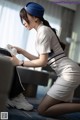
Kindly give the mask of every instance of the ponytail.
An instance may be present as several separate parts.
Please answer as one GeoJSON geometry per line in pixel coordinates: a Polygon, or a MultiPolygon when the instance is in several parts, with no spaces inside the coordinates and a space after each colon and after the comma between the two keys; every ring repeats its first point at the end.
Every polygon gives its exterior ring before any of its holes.
{"type": "Polygon", "coordinates": [[[63,50],[65,49],[65,44],[64,43],[60,41],[59,37],[57,36],[56,29],[51,27],[48,21],[43,18],[42,19],[43,25],[50,27],[55,34],[63,50]]]}

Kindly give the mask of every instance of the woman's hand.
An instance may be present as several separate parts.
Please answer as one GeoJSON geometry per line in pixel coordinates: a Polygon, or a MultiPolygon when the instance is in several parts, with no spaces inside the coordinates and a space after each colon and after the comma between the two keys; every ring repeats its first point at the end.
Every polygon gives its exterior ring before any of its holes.
{"type": "Polygon", "coordinates": [[[18,54],[22,54],[23,49],[16,46],[10,45],[8,45],[12,48],[15,48],[16,49],[18,54]]]}
{"type": "Polygon", "coordinates": [[[20,61],[19,60],[16,56],[11,56],[13,57],[10,57],[11,62],[16,66],[20,65],[20,61]]]}
{"type": "Polygon", "coordinates": [[[15,46],[12,47],[16,49],[18,54],[22,54],[23,49],[15,46]]]}

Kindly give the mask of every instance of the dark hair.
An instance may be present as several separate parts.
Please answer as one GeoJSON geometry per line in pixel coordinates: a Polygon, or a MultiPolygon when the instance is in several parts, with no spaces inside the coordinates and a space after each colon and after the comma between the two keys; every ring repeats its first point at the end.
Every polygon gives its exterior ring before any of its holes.
{"type": "Polygon", "coordinates": [[[56,32],[56,29],[51,27],[48,21],[43,18],[42,17],[42,21],[44,25],[50,27],[52,29],[56,36],[63,50],[65,49],[65,44],[62,42],[60,40],[56,32]]]}
{"type": "MultiPolygon", "coordinates": [[[[48,21],[43,18],[39,18],[43,23],[44,25],[50,27],[52,29],[56,36],[63,50],[65,49],[65,44],[62,42],[60,40],[56,33],[56,29],[52,28],[49,23],[48,21]]],[[[26,12],[25,8],[22,8],[20,11],[20,18],[22,23],[23,23],[23,19],[28,22],[26,23],[30,23],[29,22],[27,15],[27,10],[26,12]]],[[[31,14],[31,16],[32,16],[32,15],[31,14]]],[[[35,15],[35,17],[36,17],[36,16],[35,15]]]]}
{"type": "Polygon", "coordinates": [[[27,18],[27,13],[25,9],[26,8],[22,8],[20,11],[20,18],[23,25],[23,19],[27,22],[29,23],[28,16],[27,18]]]}

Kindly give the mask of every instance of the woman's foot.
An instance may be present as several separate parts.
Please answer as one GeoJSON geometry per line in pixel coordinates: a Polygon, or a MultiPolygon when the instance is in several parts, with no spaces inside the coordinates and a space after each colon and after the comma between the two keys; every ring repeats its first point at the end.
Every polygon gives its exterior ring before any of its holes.
{"type": "Polygon", "coordinates": [[[22,93],[18,95],[18,96],[11,100],[8,99],[7,104],[7,106],[16,107],[14,108],[26,110],[28,111],[33,109],[33,105],[28,102],[25,98],[25,97],[22,93]]]}

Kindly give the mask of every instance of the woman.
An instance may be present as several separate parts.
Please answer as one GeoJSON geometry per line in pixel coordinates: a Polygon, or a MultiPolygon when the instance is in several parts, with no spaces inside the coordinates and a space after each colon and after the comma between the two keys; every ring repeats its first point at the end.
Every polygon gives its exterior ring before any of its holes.
{"type": "Polygon", "coordinates": [[[37,57],[18,47],[14,46],[11,46],[16,48],[18,53],[23,55],[29,59],[31,61],[21,61],[14,56],[13,55],[12,62],[16,65],[21,65],[27,67],[42,67],[47,65],[47,64],[51,66],[52,69],[54,69],[58,76],[55,82],[52,86],[47,93],[47,94],[41,102],[38,108],[38,113],[45,116],[49,116],[51,117],[68,113],[80,111],[80,104],[76,103],[72,103],[71,104],[74,92],[74,91],[76,88],[80,83],[80,69],[78,65],[67,57],[66,56],[62,48],[58,37],[56,34],[55,29],[52,29],[48,22],[43,18],[44,12],[44,8],[40,5],[36,3],[32,2],[29,2],[25,7],[21,9],[20,14],[21,21],[22,23],[28,30],[35,29],[37,33],[35,44],[38,55],[38,57],[37,57]]]}

